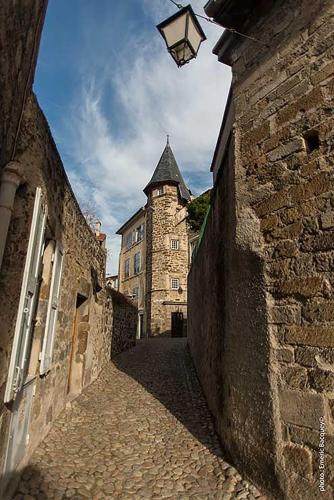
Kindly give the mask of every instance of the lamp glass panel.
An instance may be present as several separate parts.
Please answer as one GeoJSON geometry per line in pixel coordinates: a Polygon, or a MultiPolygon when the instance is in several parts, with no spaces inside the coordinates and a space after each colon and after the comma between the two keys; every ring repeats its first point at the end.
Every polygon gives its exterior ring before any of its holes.
{"type": "Polygon", "coordinates": [[[182,42],[172,50],[173,55],[176,60],[182,62],[186,62],[191,59],[194,55],[191,50],[187,42],[182,42]]]}
{"type": "Polygon", "coordinates": [[[188,38],[190,43],[195,51],[196,54],[202,41],[202,36],[199,32],[193,20],[192,16],[189,16],[189,17],[188,38]]]}
{"type": "Polygon", "coordinates": [[[170,47],[179,41],[185,38],[187,12],[165,26],[162,30],[164,34],[166,41],[168,47],[170,47]]]}

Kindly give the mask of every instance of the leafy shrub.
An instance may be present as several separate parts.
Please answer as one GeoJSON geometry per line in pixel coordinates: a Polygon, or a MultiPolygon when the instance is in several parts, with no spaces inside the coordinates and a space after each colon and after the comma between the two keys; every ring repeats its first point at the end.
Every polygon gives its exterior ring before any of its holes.
{"type": "Polygon", "coordinates": [[[188,217],[188,221],[192,230],[199,231],[204,220],[205,216],[210,204],[210,200],[211,190],[208,190],[193,200],[187,205],[188,217]]]}

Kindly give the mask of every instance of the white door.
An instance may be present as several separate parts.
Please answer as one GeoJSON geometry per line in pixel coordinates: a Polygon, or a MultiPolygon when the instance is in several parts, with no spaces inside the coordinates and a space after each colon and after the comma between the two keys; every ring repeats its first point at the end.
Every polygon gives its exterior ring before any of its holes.
{"type": "MultiPolygon", "coordinates": [[[[15,471],[24,457],[28,438],[29,423],[35,383],[34,379],[27,379],[34,322],[38,298],[42,267],[42,260],[44,248],[44,238],[47,213],[42,194],[41,189],[37,187],[34,207],[21,290],[10,362],[4,399],[5,403],[12,402],[11,408],[12,412],[4,467],[5,477],[10,478],[10,473],[15,471]]],[[[7,485],[2,485],[3,489],[7,485]]]]}

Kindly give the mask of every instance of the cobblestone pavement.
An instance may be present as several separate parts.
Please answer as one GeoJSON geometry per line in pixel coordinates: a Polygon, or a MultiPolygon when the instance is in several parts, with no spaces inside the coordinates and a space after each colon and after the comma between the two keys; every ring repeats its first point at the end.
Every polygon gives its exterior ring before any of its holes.
{"type": "Polygon", "coordinates": [[[211,417],[199,387],[184,339],[153,339],[139,342],[136,347],[118,356],[94,383],[90,386],[60,414],[49,434],[34,454],[23,475],[14,500],[51,499],[146,499],[265,499],[254,486],[242,479],[238,472],[221,458],[221,449],[213,427],[211,417]]]}

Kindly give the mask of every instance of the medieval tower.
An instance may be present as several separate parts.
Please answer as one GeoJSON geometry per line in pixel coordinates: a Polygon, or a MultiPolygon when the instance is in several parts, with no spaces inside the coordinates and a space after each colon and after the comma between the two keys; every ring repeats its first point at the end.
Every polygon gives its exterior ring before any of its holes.
{"type": "Polygon", "coordinates": [[[187,298],[187,279],[190,261],[189,231],[187,221],[187,205],[191,199],[190,193],[185,184],[168,140],[151,180],[144,189],[147,199],[146,205],[132,216],[120,229],[117,233],[122,235],[122,244],[120,256],[119,275],[120,291],[130,296],[137,302],[139,315],[139,337],[145,336],[168,335],[183,336],[186,330],[187,298]]]}

